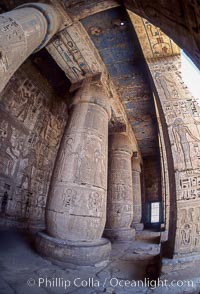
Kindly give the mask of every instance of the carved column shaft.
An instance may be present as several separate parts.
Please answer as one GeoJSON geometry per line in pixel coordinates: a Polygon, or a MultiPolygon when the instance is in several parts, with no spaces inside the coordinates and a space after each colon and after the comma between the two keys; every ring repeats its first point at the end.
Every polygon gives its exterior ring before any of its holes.
{"type": "Polygon", "coordinates": [[[47,232],[53,241],[56,249],[52,251],[48,243],[38,244],[39,250],[43,252],[49,249],[49,254],[55,258],[59,259],[61,255],[57,256],[57,240],[64,244],[61,260],[74,263],[91,264],[106,258],[110,250],[110,243],[105,239],[101,239],[106,220],[107,184],[107,157],[108,135],[108,121],[110,117],[110,107],[108,106],[106,97],[101,87],[94,85],[88,86],[81,88],[76,94],[73,101],[69,122],[62,140],[54,171],[46,209],[46,220],[47,232]]]}
{"type": "Polygon", "coordinates": [[[135,158],[133,158],[132,161],[132,171],[133,189],[133,221],[132,226],[137,230],[135,231],[143,230],[143,225],[141,222],[142,212],[142,208],[141,189],[141,177],[140,179],[141,172],[141,168],[139,160],[135,158]]]}
{"type": "Polygon", "coordinates": [[[0,93],[6,85],[9,80],[14,73],[24,61],[34,50],[39,49],[45,46],[49,40],[58,30],[61,24],[61,19],[59,15],[54,8],[49,5],[36,3],[24,4],[26,5],[21,6],[14,10],[0,15],[0,93]]]}
{"type": "Polygon", "coordinates": [[[131,161],[132,151],[131,144],[129,140],[127,135],[122,133],[117,133],[109,136],[109,163],[108,186],[107,216],[106,228],[104,234],[113,240],[122,240],[132,239],[135,234],[135,230],[130,227],[132,222],[133,216],[133,201],[132,178],[131,161]]]}

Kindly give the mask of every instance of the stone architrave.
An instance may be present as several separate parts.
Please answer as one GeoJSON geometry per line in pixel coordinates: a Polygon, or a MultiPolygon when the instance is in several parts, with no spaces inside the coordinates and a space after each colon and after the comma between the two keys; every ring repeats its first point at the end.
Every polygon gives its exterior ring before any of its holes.
{"type": "Polygon", "coordinates": [[[46,208],[46,228],[47,233],[40,233],[37,238],[36,243],[37,250],[44,255],[63,262],[79,265],[91,265],[108,260],[111,247],[110,243],[107,239],[101,238],[105,226],[106,218],[107,186],[107,160],[108,138],[108,122],[111,114],[107,99],[102,87],[96,84],[91,85],[87,84],[76,92],[71,108],[71,112],[68,124],[65,133],[63,137],[55,166],[46,208]]]}
{"type": "Polygon", "coordinates": [[[141,168],[139,159],[133,157],[132,160],[132,171],[133,189],[133,220],[132,224],[133,228],[135,228],[136,231],[140,231],[143,230],[144,226],[142,222],[141,224],[142,211],[142,207],[141,190],[141,176],[140,178],[141,172],[141,168]]]}
{"type": "Polygon", "coordinates": [[[60,29],[62,23],[62,19],[60,15],[53,6],[39,3],[28,3],[18,7],[14,10],[4,13],[0,15],[0,92],[3,90],[7,83],[14,73],[31,53],[44,47],[55,33],[60,29]]]}
{"type": "Polygon", "coordinates": [[[104,233],[105,236],[112,240],[120,241],[133,240],[135,235],[135,229],[131,228],[133,217],[133,199],[132,178],[131,161],[132,151],[132,147],[127,134],[123,133],[116,133],[109,136],[109,162],[108,185],[107,215],[106,227],[104,233]]]}

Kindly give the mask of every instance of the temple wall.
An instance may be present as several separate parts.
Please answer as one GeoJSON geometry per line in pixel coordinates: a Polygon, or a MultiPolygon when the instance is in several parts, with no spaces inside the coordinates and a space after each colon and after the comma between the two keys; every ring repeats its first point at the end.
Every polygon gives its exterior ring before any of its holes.
{"type": "MultiPolygon", "coordinates": [[[[171,57],[161,61],[149,63],[150,70],[153,76],[157,90],[159,94],[161,106],[164,113],[166,126],[167,125],[173,161],[173,167],[175,178],[175,186],[173,188],[176,194],[177,210],[175,246],[175,254],[179,254],[200,251],[199,230],[200,207],[199,198],[199,194],[200,184],[199,180],[200,176],[200,133],[199,105],[197,101],[192,95],[183,81],[181,75],[181,64],[180,57],[171,57]]],[[[172,210],[170,218],[174,219],[174,214],[172,210]]]]}
{"type": "Polygon", "coordinates": [[[45,79],[40,75],[38,71],[31,62],[27,61],[14,75],[0,96],[0,208],[1,214],[4,218],[18,221],[22,221],[29,226],[43,223],[44,217],[44,210],[51,176],[57,152],[67,118],[67,106],[60,98],[56,97],[51,87],[45,79]]]}

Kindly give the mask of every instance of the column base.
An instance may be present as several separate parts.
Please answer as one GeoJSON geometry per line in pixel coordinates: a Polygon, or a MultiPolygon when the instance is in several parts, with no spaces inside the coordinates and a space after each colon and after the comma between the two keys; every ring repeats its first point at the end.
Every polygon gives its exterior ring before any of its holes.
{"type": "Polygon", "coordinates": [[[38,252],[42,255],[48,258],[52,261],[58,262],[64,264],[68,264],[79,266],[100,266],[108,262],[110,254],[111,248],[111,244],[108,240],[103,238],[99,240],[92,242],[86,242],[66,241],[52,237],[43,232],[38,232],[35,242],[35,246],[38,252]]]}
{"type": "Polygon", "coordinates": [[[195,266],[196,263],[199,268],[200,256],[200,254],[193,254],[189,255],[177,256],[172,259],[164,258],[162,258],[161,271],[161,276],[172,272],[186,269],[190,267],[195,266]]]}
{"type": "Polygon", "coordinates": [[[136,231],[143,231],[144,227],[144,224],[142,223],[133,223],[132,226],[136,231]]]}
{"type": "Polygon", "coordinates": [[[123,228],[121,229],[105,229],[104,232],[104,236],[111,240],[112,241],[127,241],[134,240],[135,238],[135,229],[131,228],[123,228]]]}

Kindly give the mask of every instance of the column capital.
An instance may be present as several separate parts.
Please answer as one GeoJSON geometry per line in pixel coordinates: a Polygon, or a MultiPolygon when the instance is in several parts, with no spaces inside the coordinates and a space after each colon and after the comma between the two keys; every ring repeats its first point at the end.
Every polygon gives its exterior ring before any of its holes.
{"type": "Polygon", "coordinates": [[[111,107],[106,93],[102,85],[94,83],[92,84],[87,83],[89,84],[85,84],[78,89],[75,93],[73,100],[70,106],[71,107],[80,103],[88,103],[95,104],[101,107],[107,112],[109,119],[111,118],[111,107]]]}
{"type": "Polygon", "coordinates": [[[132,171],[139,171],[137,172],[141,173],[141,166],[140,159],[138,158],[132,157],[132,171]]]}
{"type": "Polygon", "coordinates": [[[126,133],[128,129],[127,125],[122,117],[117,117],[119,118],[112,118],[109,123],[109,134],[124,133],[126,133]]]}
{"type": "Polygon", "coordinates": [[[130,140],[127,133],[114,133],[109,135],[109,150],[112,151],[123,151],[129,153],[132,157],[133,149],[130,140]]]}

